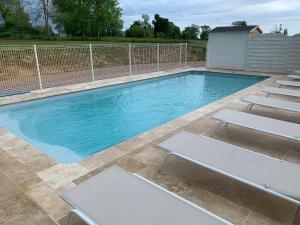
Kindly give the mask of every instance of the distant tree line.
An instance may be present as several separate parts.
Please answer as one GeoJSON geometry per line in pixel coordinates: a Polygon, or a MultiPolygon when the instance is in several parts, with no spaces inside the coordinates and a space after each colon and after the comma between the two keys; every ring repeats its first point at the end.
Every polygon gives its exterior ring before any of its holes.
{"type": "Polygon", "coordinates": [[[54,34],[54,30],[62,34],[69,36],[80,36],[84,38],[89,36],[93,37],[122,35],[123,22],[121,19],[122,11],[117,0],[39,0],[35,1],[25,0],[0,0],[0,38],[2,33],[17,33],[22,34],[26,33],[31,34],[44,34],[49,35],[54,34]]]}
{"type": "Polygon", "coordinates": [[[141,19],[136,21],[124,32],[122,31],[123,25],[123,21],[121,20],[122,10],[119,5],[118,0],[37,0],[33,1],[29,0],[0,0],[0,38],[12,35],[23,35],[28,34],[33,36],[38,35],[64,35],[72,37],[80,37],[84,38],[88,37],[121,36],[141,38],[162,38],[185,39],[208,39],[208,34],[210,27],[206,25],[200,26],[193,24],[185,28],[181,31],[178,26],[167,18],[163,18],[159,14],[155,14],[151,22],[149,15],[142,15],[141,19]]]}
{"type": "Polygon", "coordinates": [[[208,40],[208,32],[210,31],[210,27],[208,25],[200,26],[193,24],[191,26],[185,27],[183,31],[177,26],[167,18],[162,18],[159,14],[155,14],[152,23],[150,23],[150,19],[149,15],[143,14],[140,20],[134,21],[132,25],[125,31],[125,36],[130,37],[144,38],[147,37],[151,38],[152,37],[160,38],[189,39],[203,39],[208,40]]]}

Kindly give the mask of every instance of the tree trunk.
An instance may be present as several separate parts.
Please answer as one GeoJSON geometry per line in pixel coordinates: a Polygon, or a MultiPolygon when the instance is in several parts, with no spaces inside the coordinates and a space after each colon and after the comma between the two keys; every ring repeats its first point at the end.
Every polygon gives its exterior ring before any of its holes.
{"type": "Polygon", "coordinates": [[[43,8],[44,20],[45,26],[45,30],[46,34],[49,34],[49,0],[42,0],[43,8]]]}

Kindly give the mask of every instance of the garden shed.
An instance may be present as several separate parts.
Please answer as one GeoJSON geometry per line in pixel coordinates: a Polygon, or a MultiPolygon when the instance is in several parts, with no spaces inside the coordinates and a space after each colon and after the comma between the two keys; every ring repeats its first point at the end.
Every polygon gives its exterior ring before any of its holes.
{"type": "Polygon", "coordinates": [[[247,52],[248,39],[257,35],[263,33],[260,27],[256,25],[251,26],[235,26],[217,27],[210,31],[209,36],[207,48],[207,62],[206,66],[209,68],[220,68],[224,69],[245,70],[245,60],[247,52]]]}

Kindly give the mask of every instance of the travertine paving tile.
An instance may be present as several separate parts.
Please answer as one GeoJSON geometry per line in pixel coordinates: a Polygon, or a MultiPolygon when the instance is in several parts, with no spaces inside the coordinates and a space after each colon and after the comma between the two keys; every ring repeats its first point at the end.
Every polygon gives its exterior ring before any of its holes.
{"type": "Polygon", "coordinates": [[[298,208],[296,212],[292,221],[291,225],[296,225],[300,224],[300,206],[298,206],[298,208]]]}
{"type": "Polygon", "coordinates": [[[238,204],[248,208],[255,212],[263,215],[268,217],[281,223],[287,224],[291,223],[293,216],[295,213],[298,206],[296,204],[279,198],[260,190],[238,182],[233,182],[222,194],[221,196],[234,202],[238,204]]]}
{"type": "Polygon", "coordinates": [[[203,207],[221,217],[237,225],[242,225],[245,219],[249,213],[250,212],[248,209],[241,206],[211,193],[200,188],[196,188],[194,187],[182,193],[182,196],[187,199],[203,207]]]}
{"type": "Polygon", "coordinates": [[[90,157],[79,162],[79,164],[90,170],[90,171],[103,166],[106,164],[111,162],[127,154],[128,152],[125,150],[115,147],[111,147],[103,151],[102,151],[90,157]]]}
{"type": "Polygon", "coordinates": [[[147,165],[142,162],[139,161],[129,156],[126,156],[116,161],[116,165],[121,166],[119,167],[123,168],[132,173],[135,173],[142,169],[146,167],[147,165]]]}
{"type": "Polygon", "coordinates": [[[149,165],[155,167],[160,167],[163,162],[163,161],[167,154],[167,152],[161,149],[155,148],[151,146],[149,146],[149,147],[138,153],[131,156],[132,158],[143,163],[144,164],[149,165]]]}
{"type": "Polygon", "coordinates": [[[251,211],[244,221],[243,224],[244,225],[282,225],[282,224],[269,218],[265,217],[261,215],[251,211]]]}
{"type": "Polygon", "coordinates": [[[37,174],[42,180],[48,183],[51,187],[55,189],[67,184],[71,182],[75,179],[89,172],[86,168],[77,163],[72,163],[74,164],[59,164],[39,172],[37,174]]]}

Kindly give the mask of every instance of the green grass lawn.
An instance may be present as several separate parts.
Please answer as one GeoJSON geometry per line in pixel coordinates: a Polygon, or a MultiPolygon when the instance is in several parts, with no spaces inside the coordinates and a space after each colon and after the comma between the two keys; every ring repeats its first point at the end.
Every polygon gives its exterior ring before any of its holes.
{"type": "Polygon", "coordinates": [[[145,38],[137,38],[115,37],[109,37],[101,38],[100,40],[94,39],[89,39],[85,40],[73,38],[72,39],[68,38],[56,37],[58,38],[44,39],[18,39],[14,40],[8,39],[0,39],[0,45],[31,45],[35,44],[40,45],[47,45],[70,44],[90,44],[88,43],[97,44],[122,43],[186,43],[204,47],[206,47],[207,41],[205,40],[191,40],[171,39],[167,39],[145,38]]]}

